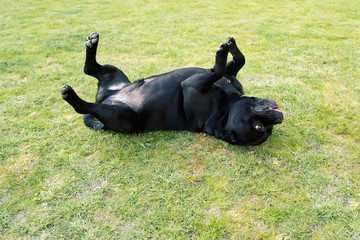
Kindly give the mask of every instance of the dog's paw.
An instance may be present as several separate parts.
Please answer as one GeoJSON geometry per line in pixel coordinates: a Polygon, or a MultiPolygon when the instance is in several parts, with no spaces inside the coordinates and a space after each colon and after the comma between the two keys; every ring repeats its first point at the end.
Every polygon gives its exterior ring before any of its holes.
{"type": "Polygon", "coordinates": [[[216,52],[216,56],[226,56],[227,52],[228,54],[229,48],[229,47],[227,43],[224,43],[220,45],[216,52]]]}
{"type": "Polygon", "coordinates": [[[73,107],[76,112],[80,114],[84,114],[85,113],[84,108],[84,101],[80,99],[76,93],[70,86],[66,85],[64,85],[61,89],[61,94],[62,98],[66,101],[73,107]]]}
{"type": "Polygon", "coordinates": [[[61,97],[65,100],[69,98],[70,96],[71,98],[71,95],[75,94],[74,90],[69,86],[68,85],[64,85],[64,87],[63,85],[60,91],[61,91],[61,97]]]}
{"type": "Polygon", "coordinates": [[[98,43],[99,38],[99,34],[95,32],[93,33],[91,33],[87,38],[86,43],[87,47],[91,48],[98,43]]]}
{"type": "Polygon", "coordinates": [[[234,38],[230,37],[229,37],[226,43],[227,43],[228,47],[229,47],[229,51],[233,54],[234,54],[238,51],[238,47],[237,46],[234,38]]]}
{"type": "Polygon", "coordinates": [[[227,44],[230,46],[232,46],[236,45],[235,39],[233,37],[229,37],[227,40],[227,44]]]}

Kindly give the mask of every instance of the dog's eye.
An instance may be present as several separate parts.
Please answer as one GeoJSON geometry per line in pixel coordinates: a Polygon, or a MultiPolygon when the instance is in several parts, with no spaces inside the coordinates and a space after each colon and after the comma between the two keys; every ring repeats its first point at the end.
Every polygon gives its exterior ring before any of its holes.
{"type": "Polygon", "coordinates": [[[257,131],[263,131],[264,130],[264,126],[260,124],[258,125],[256,125],[255,128],[257,131]]]}

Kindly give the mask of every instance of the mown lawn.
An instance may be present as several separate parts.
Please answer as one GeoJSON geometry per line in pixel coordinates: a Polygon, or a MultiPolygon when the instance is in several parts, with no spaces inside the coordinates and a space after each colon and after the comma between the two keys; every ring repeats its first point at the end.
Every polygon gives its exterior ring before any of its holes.
{"type": "Polygon", "coordinates": [[[1,0],[0,74],[0,239],[360,239],[360,233],[360,20],[359,2],[354,1],[268,1],[230,1],[226,0],[198,1],[146,1],[123,0],[75,1],[1,0]],[[238,76],[247,94],[276,100],[285,116],[284,123],[275,127],[273,136],[264,144],[256,147],[233,146],[207,135],[184,132],[159,132],[131,135],[88,130],[82,123],[82,118],[60,96],[59,90],[63,84],[70,84],[85,100],[92,100],[96,92],[96,80],[83,74],[86,35],[95,31],[100,32],[99,62],[114,64],[120,68],[133,80],[182,67],[193,66],[209,68],[213,65],[216,48],[230,36],[234,37],[248,60],[238,76]]]}

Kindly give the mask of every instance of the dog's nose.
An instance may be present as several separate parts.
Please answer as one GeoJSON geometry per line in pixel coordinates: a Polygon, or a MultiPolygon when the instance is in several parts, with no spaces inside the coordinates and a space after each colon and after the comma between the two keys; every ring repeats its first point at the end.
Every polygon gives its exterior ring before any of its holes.
{"type": "Polygon", "coordinates": [[[281,124],[282,123],[284,118],[283,113],[279,112],[278,112],[278,114],[275,124],[281,124]]]}

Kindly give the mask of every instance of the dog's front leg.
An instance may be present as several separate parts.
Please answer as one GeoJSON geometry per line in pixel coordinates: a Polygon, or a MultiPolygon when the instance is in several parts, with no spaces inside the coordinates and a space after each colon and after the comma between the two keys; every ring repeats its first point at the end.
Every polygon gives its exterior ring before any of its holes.
{"type": "Polygon", "coordinates": [[[234,38],[230,37],[229,37],[227,41],[227,44],[229,48],[229,50],[233,57],[233,60],[232,60],[227,63],[226,70],[226,74],[231,75],[235,77],[241,68],[244,66],[245,62],[245,58],[244,56],[237,46],[234,38]]]}
{"type": "Polygon", "coordinates": [[[223,43],[225,44],[221,44],[216,53],[215,62],[214,67],[207,72],[206,72],[195,75],[182,82],[181,86],[184,88],[188,88],[190,87],[200,92],[205,92],[210,89],[213,83],[214,83],[220,79],[225,75],[226,71],[227,56],[229,51],[229,48],[227,43],[223,43]]]}
{"type": "Polygon", "coordinates": [[[240,69],[244,66],[245,62],[245,58],[237,46],[235,41],[234,38],[230,37],[227,41],[228,47],[229,47],[229,51],[232,55],[233,56],[233,60],[232,60],[227,63],[226,70],[226,77],[229,81],[232,86],[236,89],[244,96],[244,92],[241,83],[237,80],[236,76],[240,69]]]}

